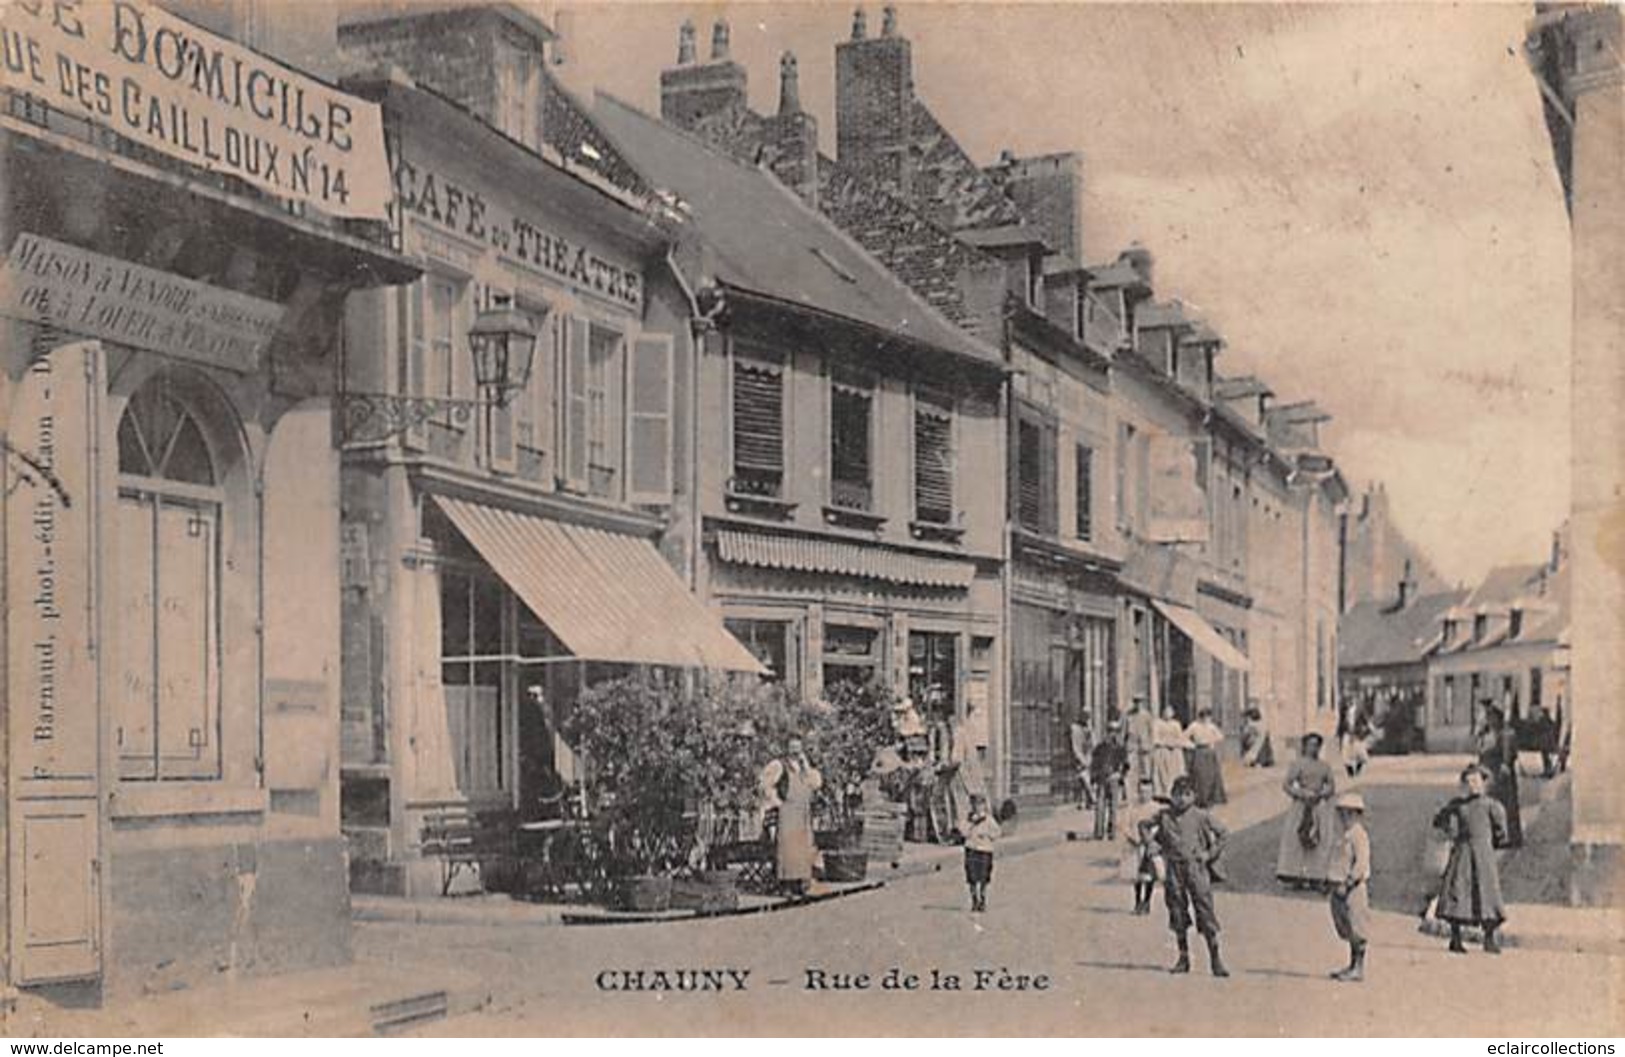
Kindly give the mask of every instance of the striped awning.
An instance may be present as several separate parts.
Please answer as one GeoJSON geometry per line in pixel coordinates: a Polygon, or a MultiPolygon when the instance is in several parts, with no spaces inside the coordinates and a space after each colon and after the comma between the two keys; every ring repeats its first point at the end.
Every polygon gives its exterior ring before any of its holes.
{"type": "Polygon", "coordinates": [[[1158,599],[1152,599],[1155,608],[1214,659],[1226,667],[1243,672],[1250,670],[1249,660],[1243,653],[1227,640],[1203,617],[1195,610],[1158,599]]]}
{"type": "Polygon", "coordinates": [[[480,555],[574,656],[586,660],[764,673],[764,667],[725,629],[719,617],[699,603],[647,539],[436,495],[433,500],[480,555]]]}
{"type": "Polygon", "coordinates": [[[974,563],[907,553],[842,541],[759,534],[732,530],[720,530],[717,535],[718,556],[725,562],[771,569],[834,575],[937,588],[968,589],[975,577],[974,563]]]}

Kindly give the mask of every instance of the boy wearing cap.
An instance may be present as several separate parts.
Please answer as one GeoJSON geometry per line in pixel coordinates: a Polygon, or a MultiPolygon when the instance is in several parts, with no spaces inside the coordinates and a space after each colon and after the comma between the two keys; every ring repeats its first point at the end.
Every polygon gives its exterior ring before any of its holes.
{"type": "Polygon", "coordinates": [[[1343,982],[1362,982],[1369,929],[1370,911],[1368,886],[1371,874],[1371,857],[1369,836],[1364,825],[1365,803],[1360,793],[1341,794],[1335,802],[1342,835],[1329,872],[1329,904],[1336,934],[1350,946],[1350,960],[1347,967],[1331,974],[1333,979],[1343,982]]]}
{"type": "Polygon", "coordinates": [[[1220,928],[1215,909],[1212,886],[1228,832],[1207,810],[1195,806],[1194,788],[1187,775],[1174,779],[1169,791],[1169,806],[1163,809],[1150,825],[1165,862],[1164,893],[1171,931],[1175,934],[1179,956],[1170,971],[1177,974],[1190,972],[1188,931],[1193,923],[1208,947],[1212,976],[1230,976],[1221,958],[1218,937],[1220,928]]]}

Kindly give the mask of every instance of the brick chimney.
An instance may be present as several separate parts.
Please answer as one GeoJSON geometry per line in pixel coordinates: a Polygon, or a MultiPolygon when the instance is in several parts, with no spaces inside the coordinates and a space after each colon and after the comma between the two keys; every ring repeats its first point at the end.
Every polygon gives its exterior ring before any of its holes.
{"type": "Polygon", "coordinates": [[[1083,187],[1080,155],[1070,152],[1019,158],[1006,150],[989,172],[999,179],[1024,216],[1044,234],[1047,243],[1076,264],[1085,261],[1081,223],[1081,198],[1083,187]]]}
{"type": "Polygon", "coordinates": [[[1404,562],[1403,572],[1398,584],[1398,609],[1403,609],[1415,600],[1418,587],[1411,560],[1407,558],[1404,562]]]}
{"type": "Polygon", "coordinates": [[[780,60],[780,96],[777,114],[764,120],[764,134],[773,156],[771,166],[778,179],[796,191],[811,205],[817,206],[818,166],[818,131],[815,117],[802,111],[799,96],[799,80],[797,60],[793,52],[785,51],[780,60]]]}
{"type": "Polygon", "coordinates": [[[855,13],[851,39],[836,45],[836,107],[838,159],[844,164],[860,167],[907,197],[910,181],[909,145],[912,138],[912,113],[915,99],[910,42],[897,33],[895,8],[886,7],[880,37],[868,37],[865,13],[860,6],[855,13]]]}
{"type": "Polygon", "coordinates": [[[691,128],[714,115],[744,109],[747,104],[747,74],[745,68],[730,58],[729,25],[721,19],[714,24],[710,60],[701,64],[695,60],[695,31],[691,22],[685,22],[680,30],[677,65],[661,71],[661,115],[664,120],[683,128],[691,128]]]}

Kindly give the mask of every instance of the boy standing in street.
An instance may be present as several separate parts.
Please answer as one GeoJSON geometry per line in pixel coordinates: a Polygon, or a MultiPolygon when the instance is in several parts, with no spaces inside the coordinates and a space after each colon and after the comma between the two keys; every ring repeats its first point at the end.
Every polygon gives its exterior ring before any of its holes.
{"type": "Polygon", "coordinates": [[[1371,857],[1369,836],[1364,825],[1365,804],[1360,794],[1350,792],[1338,797],[1335,804],[1343,834],[1329,872],[1329,904],[1336,934],[1350,946],[1350,960],[1347,967],[1330,975],[1340,982],[1362,982],[1370,922],[1369,883],[1371,872],[1371,857]]]}
{"type": "Polygon", "coordinates": [[[991,880],[995,845],[1000,833],[1000,827],[989,811],[986,799],[980,796],[973,796],[966,824],[964,868],[966,881],[971,897],[971,911],[985,913],[987,887],[991,880]]]}
{"type": "Polygon", "coordinates": [[[1195,806],[1194,787],[1187,776],[1181,776],[1172,782],[1168,805],[1154,820],[1155,837],[1165,863],[1164,892],[1170,926],[1178,946],[1178,959],[1169,971],[1178,974],[1190,972],[1188,931],[1193,923],[1206,942],[1212,975],[1222,978],[1230,975],[1221,958],[1218,939],[1220,928],[1214,904],[1212,885],[1228,832],[1207,810],[1195,806]]]}
{"type": "Polygon", "coordinates": [[[1096,794],[1093,836],[1097,840],[1115,840],[1118,808],[1124,797],[1124,776],[1128,768],[1127,751],[1122,742],[1120,721],[1114,718],[1108,725],[1106,736],[1093,748],[1089,762],[1090,777],[1096,794]]]}

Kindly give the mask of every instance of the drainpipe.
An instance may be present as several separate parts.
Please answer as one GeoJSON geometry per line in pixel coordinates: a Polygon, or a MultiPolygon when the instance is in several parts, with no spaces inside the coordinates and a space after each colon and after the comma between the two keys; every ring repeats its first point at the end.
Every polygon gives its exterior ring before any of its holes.
{"type": "Polygon", "coordinates": [[[690,591],[697,591],[701,528],[699,487],[700,443],[699,405],[700,360],[703,349],[703,333],[697,325],[702,316],[695,292],[685,278],[674,257],[676,243],[667,243],[664,261],[690,308],[689,326],[690,344],[688,417],[689,421],[689,503],[690,531],[686,554],[686,575],[690,591]]]}

